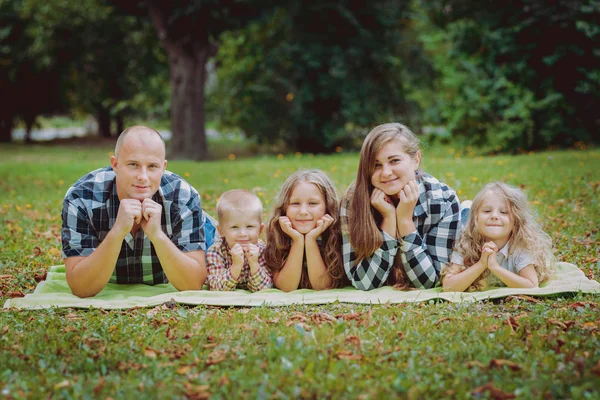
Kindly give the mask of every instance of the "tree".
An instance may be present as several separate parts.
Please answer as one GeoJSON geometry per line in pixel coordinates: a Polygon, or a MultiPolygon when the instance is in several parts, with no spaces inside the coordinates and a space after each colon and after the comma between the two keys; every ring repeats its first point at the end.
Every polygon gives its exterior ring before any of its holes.
{"type": "Polygon", "coordinates": [[[588,0],[579,2],[566,0],[550,2],[540,0],[496,1],[479,2],[464,0],[419,2],[430,18],[424,37],[438,74],[435,93],[440,94],[429,104],[439,111],[440,122],[447,125],[454,134],[480,144],[487,143],[498,149],[508,150],[541,148],[551,144],[568,145],[578,140],[599,140],[600,119],[596,111],[600,106],[600,55],[597,44],[600,37],[600,2],[588,0]]]}
{"type": "Polygon", "coordinates": [[[144,91],[148,81],[154,76],[166,73],[164,57],[160,52],[156,36],[148,20],[121,13],[118,9],[97,0],[85,0],[74,2],[67,0],[56,0],[49,2],[42,0],[25,0],[23,15],[31,20],[28,30],[33,42],[28,51],[31,56],[40,60],[41,64],[49,66],[63,65],[66,77],[63,88],[72,106],[81,111],[95,115],[98,122],[99,131],[102,136],[108,137],[112,136],[111,121],[116,119],[119,132],[123,127],[123,113],[127,105],[139,92],[144,91]]]}
{"type": "Polygon", "coordinates": [[[207,61],[216,54],[218,49],[218,39],[222,32],[239,28],[270,10],[271,6],[268,0],[243,1],[239,0],[175,0],[171,1],[149,0],[138,2],[132,2],[128,0],[111,0],[121,9],[134,14],[147,12],[155,28],[168,57],[170,72],[171,94],[171,122],[172,138],[168,147],[168,158],[179,158],[197,160],[204,160],[208,158],[207,144],[205,130],[205,86],[207,78],[207,61]]]}
{"type": "Polygon", "coordinates": [[[282,139],[294,149],[304,152],[332,152],[337,146],[346,144],[350,135],[364,131],[378,122],[399,119],[405,121],[414,115],[411,102],[405,96],[410,80],[416,81],[416,69],[426,78],[427,67],[422,65],[422,49],[410,33],[411,25],[409,2],[375,1],[331,1],[313,2],[293,1],[287,3],[265,24],[255,24],[243,30],[225,34],[219,57],[218,86],[214,94],[214,107],[224,128],[240,127],[247,135],[264,142],[282,139]]]}

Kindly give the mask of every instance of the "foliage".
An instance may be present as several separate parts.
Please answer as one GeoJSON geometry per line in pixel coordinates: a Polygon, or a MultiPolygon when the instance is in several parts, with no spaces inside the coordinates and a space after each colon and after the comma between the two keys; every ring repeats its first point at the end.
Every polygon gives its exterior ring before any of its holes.
{"type": "MultiPolygon", "coordinates": [[[[167,303],[156,308],[108,311],[61,309],[30,311],[0,310],[0,393],[6,398],[39,398],[46,397],[183,398],[280,397],[303,398],[325,397],[476,398],[597,398],[600,394],[599,296],[579,295],[573,298],[532,299],[519,296],[496,302],[453,304],[431,302],[426,304],[372,305],[332,304],[321,306],[239,308],[189,307],[167,303]]],[[[517,156],[477,157],[468,149],[433,147],[424,149],[424,168],[456,189],[461,199],[470,198],[488,181],[503,179],[526,190],[545,230],[551,234],[559,259],[576,263],[589,277],[598,279],[600,188],[597,172],[600,167],[600,150],[551,151],[517,156]]],[[[70,183],[88,171],[108,163],[111,146],[80,147],[8,145],[0,148],[0,247],[0,301],[31,292],[38,281],[43,280],[48,266],[62,263],[60,249],[60,212],[63,196],[70,183]]],[[[340,192],[354,179],[358,158],[356,153],[317,156],[297,154],[203,162],[169,162],[169,169],[185,177],[201,192],[204,208],[214,215],[218,195],[231,188],[246,188],[258,193],[267,213],[282,182],[297,168],[322,168],[332,177],[340,192]]]]}
{"type": "Polygon", "coordinates": [[[237,128],[263,142],[282,140],[298,151],[330,152],[340,145],[346,145],[351,137],[379,120],[407,119],[414,115],[411,103],[405,99],[405,89],[411,80],[416,81],[414,71],[419,70],[425,79],[419,44],[414,42],[409,17],[408,2],[370,1],[322,2],[290,2],[275,13],[269,21],[250,25],[242,30],[224,34],[218,56],[218,85],[210,95],[212,115],[219,120],[222,128],[226,130],[237,128]]]}
{"type": "Polygon", "coordinates": [[[561,1],[550,3],[536,0],[476,2],[461,0],[416,3],[430,17],[421,24],[420,31],[438,75],[435,86],[435,95],[430,98],[423,94],[417,94],[422,108],[428,108],[438,123],[446,126],[454,135],[468,137],[471,143],[486,144],[499,150],[538,149],[553,144],[563,145],[581,141],[598,140],[599,121],[595,111],[600,105],[600,54],[597,43],[600,32],[600,3],[591,0],[581,2],[561,1]]]}

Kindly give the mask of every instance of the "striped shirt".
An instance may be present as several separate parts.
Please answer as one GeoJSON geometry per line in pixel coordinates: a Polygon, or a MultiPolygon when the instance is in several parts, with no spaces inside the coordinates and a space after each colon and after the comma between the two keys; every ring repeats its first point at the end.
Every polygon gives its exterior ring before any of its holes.
{"type": "MultiPolygon", "coordinates": [[[[110,166],[92,171],[81,178],[67,191],[64,200],[62,214],[62,233],[63,257],[88,256],[98,247],[115,224],[120,203],[117,192],[114,172],[110,166]]],[[[151,199],[162,206],[162,229],[179,250],[185,252],[205,250],[204,222],[205,220],[198,193],[192,186],[176,174],[165,170],[158,190],[151,199]]],[[[142,283],[152,285],[168,282],[153,245],[141,228],[134,236],[129,232],[124,239],[110,282],[115,283],[142,283]]]]}
{"type": "Polygon", "coordinates": [[[398,240],[382,230],[383,243],[371,256],[357,261],[355,253],[350,242],[348,226],[348,212],[351,198],[345,195],[340,208],[340,216],[342,227],[342,251],[345,271],[353,286],[362,290],[371,290],[385,285],[389,275],[394,267],[394,259],[398,251],[401,251],[401,259],[402,265],[411,284],[416,288],[432,288],[438,282],[442,266],[449,261],[454,242],[459,236],[460,204],[455,192],[445,184],[428,174],[422,173],[418,179],[419,197],[414,208],[413,221],[417,229],[398,240]]]}

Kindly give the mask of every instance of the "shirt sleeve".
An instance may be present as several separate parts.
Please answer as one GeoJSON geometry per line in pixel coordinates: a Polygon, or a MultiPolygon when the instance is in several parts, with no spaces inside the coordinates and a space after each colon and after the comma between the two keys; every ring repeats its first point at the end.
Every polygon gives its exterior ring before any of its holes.
{"type": "Polygon", "coordinates": [[[99,246],[100,242],[96,232],[90,221],[87,210],[83,204],[79,204],[78,199],[64,200],[62,214],[62,232],[63,258],[78,256],[82,256],[86,257],[92,254],[95,249],[99,246]]]}
{"type": "Polygon", "coordinates": [[[263,247],[260,254],[258,259],[258,263],[259,267],[256,273],[249,272],[248,285],[248,289],[253,292],[259,291],[265,289],[272,288],[273,284],[272,277],[269,269],[266,263],[264,255],[264,247],[263,247]]]}
{"type": "Polygon", "coordinates": [[[383,241],[382,245],[372,255],[361,260],[355,265],[356,255],[350,242],[348,226],[348,213],[349,199],[345,197],[340,208],[340,216],[342,232],[342,248],[344,268],[347,276],[354,287],[361,290],[369,290],[378,288],[384,285],[394,264],[394,258],[398,250],[398,241],[382,230],[383,241]]]}
{"type": "Polygon", "coordinates": [[[534,258],[532,256],[529,252],[525,251],[520,251],[515,255],[514,266],[515,269],[517,274],[523,269],[529,265],[534,264],[535,262],[534,258]]]}
{"type": "MultiPolygon", "coordinates": [[[[194,190],[190,189],[189,196],[186,203],[179,206],[179,210],[175,209],[176,215],[170,215],[174,223],[172,229],[172,236],[171,241],[183,252],[195,251],[200,250],[206,251],[203,211],[201,207],[200,199],[198,193],[194,190]]],[[[178,197],[185,198],[185,190],[181,189],[178,197]]]]}
{"type": "Polygon", "coordinates": [[[209,290],[226,291],[234,291],[238,283],[238,280],[233,278],[225,255],[223,254],[219,244],[215,244],[208,249],[207,254],[207,261],[209,290]]]}
{"type": "Polygon", "coordinates": [[[449,261],[453,245],[459,234],[458,228],[460,219],[458,198],[454,194],[436,206],[441,212],[437,214],[432,212],[431,218],[438,221],[431,224],[428,230],[421,235],[417,230],[403,237],[401,241],[402,255],[401,254],[402,263],[408,278],[414,287],[420,289],[434,288],[439,279],[442,266],[449,261]]]}

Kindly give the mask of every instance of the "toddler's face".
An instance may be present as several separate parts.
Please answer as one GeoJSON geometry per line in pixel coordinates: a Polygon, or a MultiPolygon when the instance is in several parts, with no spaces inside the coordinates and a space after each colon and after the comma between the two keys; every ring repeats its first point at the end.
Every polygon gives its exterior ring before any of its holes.
{"type": "Polygon", "coordinates": [[[326,204],[320,190],[315,184],[307,182],[299,182],[292,192],[288,206],[286,210],[286,216],[291,220],[292,228],[303,234],[306,234],[316,227],[317,223],[326,213],[326,204]]]}
{"type": "Polygon", "coordinates": [[[219,221],[219,232],[226,240],[229,248],[231,248],[238,243],[245,248],[248,243],[257,244],[258,240],[263,228],[264,224],[261,223],[259,217],[255,211],[243,210],[229,210],[226,214],[226,216],[223,221],[219,221]]]}

